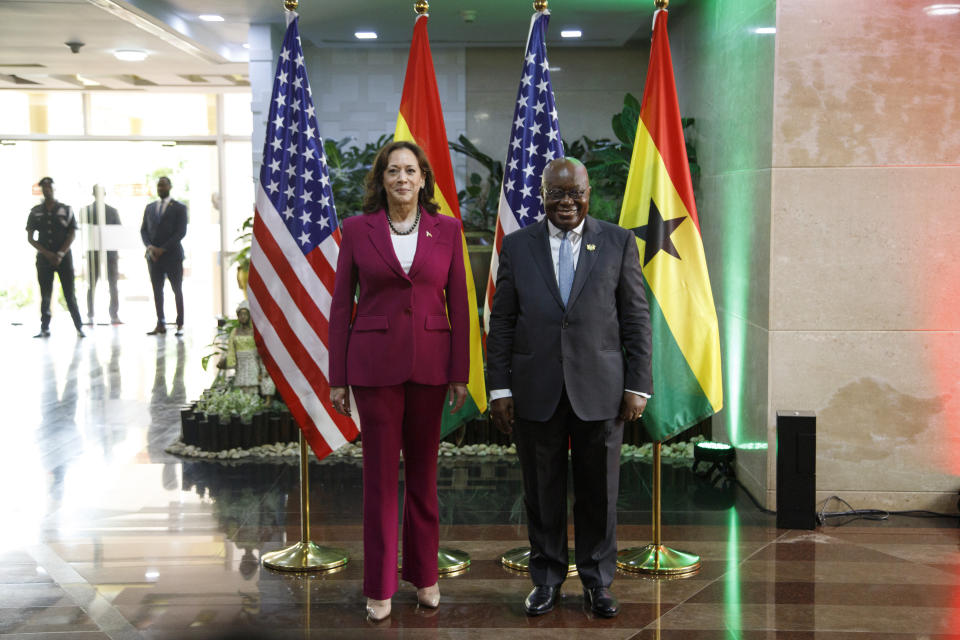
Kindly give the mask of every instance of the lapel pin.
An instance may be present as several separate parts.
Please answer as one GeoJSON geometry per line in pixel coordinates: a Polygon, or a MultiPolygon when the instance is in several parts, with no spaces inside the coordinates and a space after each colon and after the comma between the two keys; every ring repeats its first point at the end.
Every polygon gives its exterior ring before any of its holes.
{"type": "Polygon", "coordinates": [[[431,232],[427,231],[425,233],[427,238],[428,237],[432,237],[432,236],[431,232]]]}
{"type": "Polygon", "coordinates": [[[596,249],[596,245],[594,244],[588,244],[587,243],[586,248],[589,251],[593,251],[596,249]]]}

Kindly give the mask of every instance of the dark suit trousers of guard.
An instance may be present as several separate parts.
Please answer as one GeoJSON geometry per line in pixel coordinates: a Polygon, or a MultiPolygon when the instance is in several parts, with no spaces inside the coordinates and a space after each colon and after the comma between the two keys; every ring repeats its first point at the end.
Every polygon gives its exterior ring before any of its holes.
{"type": "Polygon", "coordinates": [[[610,586],[616,567],[616,507],[619,483],[619,461],[624,425],[617,419],[601,421],[583,421],[575,415],[564,390],[555,414],[546,423],[515,419],[514,436],[522,471],[531,552],[529,566],[532,582],[536,585],[558,586],[566,579],[568,564],[567,517],[567,475],[568,443],[571,454],[574,488],[575,555],[579,575],[584,587],[610,586]]]}
{"type": "Polygon", "coordinates": [[[182,289],[183,269],[183,262],[175,259],[171,260],[163,257],[157,261],[146,259],[154,295],[157,318],[157,326],[161,326],[165,323],[164,306],[164,284],[165,278],[169,280],[174,293],[177,317],[176,322],[178,327],[183,326],[184,320],[184,305],[182,289]]]}
{"type": "Polygon", "coordinates": [[[41,294],[41,330],[45,331],[49,330],[51,318],[51,305],[54,274],[58,275],[66,304],[77,330],[82,329],[82,321],[75,294],[75,275],[72,258],[69,252],[61,261],[59,265],[55,267],[43,256],[37,255],[36,260],[37,276],[41,294]]]}
{"type": "Polygon", "coordinates": [[[437,459],[441,421],[447,386],[423,385],[408,382],[400,385],[380,387],[352,386],[362,431],[363,469],[363,592],[366,597],[381,600],[391,598],[397,589],[397,533],[399,458],[402,447],[405,479],[402,533],[402,578],[421,589],[436,584],[438,578],[439,510],[437,487],[437,459]]]}

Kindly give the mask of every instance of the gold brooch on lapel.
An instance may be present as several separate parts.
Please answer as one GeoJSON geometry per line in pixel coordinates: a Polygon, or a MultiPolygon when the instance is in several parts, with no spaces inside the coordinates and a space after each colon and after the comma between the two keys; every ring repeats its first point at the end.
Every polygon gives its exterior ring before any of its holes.
{"type": "Polygon", "coordinates": [[[596,249],[596,245],[592,244],[588,244],[587,243],[586,248],[589,251],[593,251],[596,249]]]}
{"type": "Polygon", "coordinates": [[[427,238],[428,237],[432,237],[432,236],[431,232],[427,231],[425,233],[427,238]]]}

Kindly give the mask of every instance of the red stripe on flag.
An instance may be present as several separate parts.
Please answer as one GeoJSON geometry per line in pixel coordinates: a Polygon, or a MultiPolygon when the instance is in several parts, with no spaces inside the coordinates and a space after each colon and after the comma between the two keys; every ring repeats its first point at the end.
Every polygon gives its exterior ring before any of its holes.
{"type": "MultiPolygon", "coordinates": [[[[496,269],[491,269],[488,275],[488,279],[486,297],[486,312],[489,314],[492,304],[496,288],[496,269]]],[[[494,244],[494,256],[499,256],[505,234],[498,214],[496,226],[494,244]]],[[[493,257],[490,262],[493,264],[493,257]]]]}
{"type": "Polygon", "coordinates": [[[416,94],[404,90],[399,109],[416,143],[424,150],[432,165],[437,186],[456,217],[460,218],[459,204],[453,174],[452,164],[435,75],[427,28],[428,17],[420,16],[415,23],[403,88],[416,87],[416,94]]]}
{"type": "Polygon", "coordinates": [[[303,345],[287,320],[285,312],[270,295],[258,271],[251,270],[248,284],[260,304],[262,310],[291,358],[310,383],[312,387],[317,388],[316,380],[326,381],[326,377],[314,359],[306,351],[303,345]]]}
{"type": "Polygon", "coordinates": [[[304,438],[319,460],[331,453],[331,449],[320,433],[312,419],[301,403],[298,395],[288,383],[280,368],[273,359],[259,332],[254,328],[254,336],[263,363],[296,422],[300,427],[304,438]]]}
{"type": "MultiPolygon", "coordinates": [[[[307,352],[287,320],[284,311],[276,302],[270,294],[258,271],[252,268],[248,284],[269,321],[290,357],[308,381],[330,417],[347,440],[352,440],[359,432],[352,420],[335,411],[329,403],[329,384],[325,375],[316,362],[307,352]]],[[[318,335],[326,346],[328,332],[324,331],[318,335]]],[[[307,413],[297,397],[297,402],[306,417],[307,413]]],[[[316,424],[308,416],[309,424],[316,430],[316,424]]],[[[284,376],[284,383],[290,388],[284,376]]],[[[324,443],[329,453],[330,448],[324,443]]],[[[285,401],[288,395],[283,394],[285,401]]]]}
{"type": "MultiPolygon", "coordinates": [[[[317,306],[316,302],[302,284],[281,250],[265,225],[254,225],[254,238],[273,267],[277,275],[298,307],[306,318],[316,323],[317,332],[327,347],[328,327],[328,319],[317,306]]],[[[255,269],[251,269],[250,275],[252,280],[255,269]]],[[[316,250],[310,253],[320,253],[316,250]]],[[[332,290],[332,283],[328,290],[332,290]]]]}
{"type": "Polygon", "coordinates": [[[640,116],[661,155],[669,175],[692,220],[699,231],[699,224],[693,192],[680,115],[667,30],[667,10],[661,10],[657,13],[652,39],[650,62],[645,85],[640,116]]]}
{"type": "Polygon", "coordinates": [[[330,265],[326,258],[320,250],[319,247],[315,247],[312,251],[305,256],[318,278],[323,284],[328,291],[332,291],[334,287],[335,277],[335,265],[330,265]]]}

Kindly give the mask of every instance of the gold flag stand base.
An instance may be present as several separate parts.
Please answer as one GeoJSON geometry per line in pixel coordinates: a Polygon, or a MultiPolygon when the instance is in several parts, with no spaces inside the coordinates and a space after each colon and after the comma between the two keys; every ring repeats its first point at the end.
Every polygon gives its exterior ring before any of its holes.
{"type": "MultiPolygon", "coordinates": [[[[531,552],[530,547],[518,547],[505,552],[500,556],[500,561],[503,566],[515,571],[529,572],[529,560],[531,552]]],[[[568,551],[568,575],[577,574],[577,569],[575,561],[575,550],[571,548],[568,551]]]]}
{"type": "Polygon", "coordinates": [[[438,570],[439,574],[444,575],[458,574],[465,571],[469,567],[471,563],[470,555],[466,552],[459,550],[440,547],[438,551],[438,570]]]}
{"type": "Polygon", "coordinates": [[[276,570],[292,572],[329,571],[345,565],[349,559],[349,555],[345,550],[320,546],[310,541],[308,446],[301,431],[299,438],[300,460],[301,541],[283,549],[263,554],[261,561],[265,567],[276,570]]]}
{"type": "Polygon", "coordinates": [[[676,550],[662,545],[649,544],[641,548],[630,548],[619,551],[617,555],[617,567],[626,571],[669,576],[680,576],[697,572],[701,567],[701,561],[698,555],[676,550]]]}
{"type": "Polygon", "coordinates": [[[661,542],[661,456],[662,442],[656,441],[653,448],[652,491],[652,524],[653,542],[641,548],[630,548],[619,551],[617,555],[617,567],[623,570],[667,577],[678,577],[691,575],[701,569],[701,561],[698,555],[666,547],[661,542]]]}
{"type": "MultiPolygon", "coordinates": [[[[460,550],[440,547],[438,550],[438,572],[441,576],[450,577],[464,573],[469,567],[471,563],[470,555],[466,552],[460,550]]],[[[398,570],[402,569],[402,558],[398,553],[398,561],[397,566],[398,570]]]]}
{"type": "Polygon", "coordinates": [[[345,550],[320,546],[308,541],[309,542],[300,542],[283,549],[264,554],[262,558],[263,565],[268,568],[283,571],[328,571],[345,565],[349,559],[349,555],[345,550]]]}

